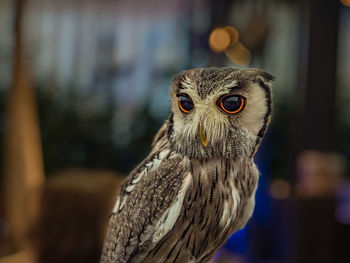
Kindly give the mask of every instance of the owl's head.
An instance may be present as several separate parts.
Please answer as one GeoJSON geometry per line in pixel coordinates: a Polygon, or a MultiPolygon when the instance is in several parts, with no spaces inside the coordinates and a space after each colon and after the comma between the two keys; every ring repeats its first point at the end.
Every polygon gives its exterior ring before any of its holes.
{"type": "Polygon", "coordinates": [[[203,68],[184,71],[175,77],[170,93],[171,99],[171,114],[169,119],[168,136],[173,149],[190,158],[206,159],[215,158],[225,158],[236,159],[240,157],[253,157],[267,129],[271,115],[271,83],[274,78],[269,74],[258,69],[235,69],[227,67],[223,68],[203,68]]]}

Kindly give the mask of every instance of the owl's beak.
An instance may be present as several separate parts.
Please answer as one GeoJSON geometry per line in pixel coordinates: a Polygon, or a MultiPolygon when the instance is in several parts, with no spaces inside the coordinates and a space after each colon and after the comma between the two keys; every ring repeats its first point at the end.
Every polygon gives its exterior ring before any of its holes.
{"type": "Polygon", "coordinates": [[[200,122],[200,138],[202,143],[206,148],[207,144],[207,141],[205,132],[203,122],[200,122]]]}

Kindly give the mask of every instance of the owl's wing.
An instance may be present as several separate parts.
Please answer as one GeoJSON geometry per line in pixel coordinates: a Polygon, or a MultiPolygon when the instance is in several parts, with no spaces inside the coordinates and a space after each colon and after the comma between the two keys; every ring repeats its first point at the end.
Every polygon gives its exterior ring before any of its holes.
{"type": "Polygon", "coordinates": [[[117,197],[116,203],[109,224],[102,254],[101,262],[141,262],[148,252],[153,249],[160,240],[172,229],[178,218],[181,212],[183,201],[187,191],[192,181],[192,176],[188,171],[186,173],[183,168],[182,160],[171,155],[169,150],[163,150],[146,163],[143,163],[143,168],[138,168],[139,174],[131,174],[124,184],[117,197]]]}

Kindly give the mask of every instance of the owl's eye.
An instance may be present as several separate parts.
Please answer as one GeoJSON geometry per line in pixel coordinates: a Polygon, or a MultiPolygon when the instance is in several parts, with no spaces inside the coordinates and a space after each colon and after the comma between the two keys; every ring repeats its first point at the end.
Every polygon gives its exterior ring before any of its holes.
{"type": "Polygon", "coordinates": [[[189,97],[181,95],[179,95],[178,98],[178,105],[181,111],[185,113],[189,113],[193,108],[194,106],[192,101],[189,97]]]}
{"type": "Polygon", "coordinates": [[[226,96],[218,100],[218,106],[225,112],[229,114],[235,114],[241,112],[245,105],[245,99],[243,96],[237,95],[229,95],[231,96],[226,96]]]}

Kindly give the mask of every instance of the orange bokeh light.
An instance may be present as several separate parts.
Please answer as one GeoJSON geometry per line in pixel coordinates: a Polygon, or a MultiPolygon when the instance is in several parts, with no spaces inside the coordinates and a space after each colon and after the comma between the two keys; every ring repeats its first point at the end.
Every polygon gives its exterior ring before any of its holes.
{"type": "Polygon", "coordinates": [[[231,26],[225,26],[224,28],[229,32],[230,36],[230,45],[233,45],[237,43],[239,39],[239,33],[237,29],[235,27],[231,26]]]}
{"type": "Polygon", "coordinates": [[[234,63],[239,66],[244,66],[249,64],[251,60],[251,54],[249,50],[239,41],[239,32],[235,27],[231,26],[224,26],[226,27],[217,28],[212,31],[209,38],[209,46],[213,51],[218,53],[225,52],[226,56],[234,63]]]}
{"type": "Polygon", "coordinates": [[[341,3],[345,6],[346,6],[350,7],[350,0],[340,0],[341,3]]]}
{"type": "Polygon", "coordinates": [[[209,43],[210,47],[213,51],[218,53],[223,52],[230,46],[235,44],[238,42],[239,38],[239,34],[237,29],[231,26],[225,26],[227,27],[218,28],[214,29],[211,33],[209,39],[209,43]]]}
{"type": "Polygon", "coordinates": [[[249,50],[240,42],[238,41],[235,45],[229,46],[229,47],[225,52],[225,53],[232,62],[239,66],[245,66],[249,64],[250,64],[251,58],[251,54],[249,50]]]}
{"type": "Polygon", "coordinates": [[[209,39],[209,44],[212,50],[219,53],[224,51],[230,44],[231,39],[230,38],[230,34],[228,30],[224,28],[217,28],[211,32],[209,39]]]}

